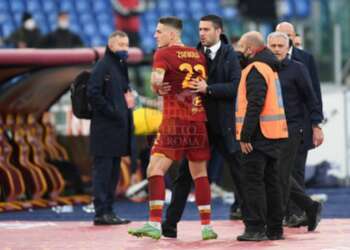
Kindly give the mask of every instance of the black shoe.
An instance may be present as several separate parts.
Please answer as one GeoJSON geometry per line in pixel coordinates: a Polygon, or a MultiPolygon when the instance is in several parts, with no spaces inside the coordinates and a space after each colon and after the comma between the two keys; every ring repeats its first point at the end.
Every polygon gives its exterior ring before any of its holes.
{"type": "Polygon", "coordinates": [[[242,220],[242,213],[240,208],[238,208],[236,209],[231,211],[230,214],[230,220],[242,220]]]}
{"type": "Polygon", "coordinates": [[[268,234],[268,233],[266,234],[269,240],[283,240],[285,239],[282,233],[272,234],[268,234]]]}
{"type": "Polygon", "coordinates": [[[306,215],[299,216],[295,215],[291,215],[288,220],[287,222],[287,226],[291,228],[295,228],[303,226],[307,226],[308,224],[308,220],[306,216],[306,215]]]}
{"type": "Polygon", "coordinates": [[[131,222],[130,220],[124,219],[121,218],[113,214],[106,214],[99,216],[95,217],[94,221],[94,225],[118,225],[127,224],[131,222]]]}
{"type": "Polygon", "coordinates": [[[237,240],[240,241],[264,241],[269,240],[265,233],[266,232],[244,232],[244,234],[237,237],[237,240]]]}
{"type": "Polygon", "coordinates": [[[162,225],[162,234],[164,237],[173,238],[177,238],[177,226],[172,225],[165,222],[163,222],[162,225]]]}
{"type": "Polygon", "coordinates": [[[313,208],[312,208],[311,212],[307,213],[307,221],[308,231],[314,231],[318,225],[321,219],[322,205],[320,202],[316,202],[316,200],[313,204],[313,208]]]}

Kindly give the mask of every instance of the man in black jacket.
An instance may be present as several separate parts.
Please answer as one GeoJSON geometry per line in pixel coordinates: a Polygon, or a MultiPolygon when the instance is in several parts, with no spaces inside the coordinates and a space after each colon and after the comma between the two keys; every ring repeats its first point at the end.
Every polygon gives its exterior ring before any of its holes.
{"type": "Polygon", "coordinates": [[[22,21],[21,19],[22,24],[19,28],[12,32],[9,37],[5,39],[5,44],[16,48],[35,48],[39,46],[39,44],[41,37],[42,37],[41,32],[31,14],[27,12],[24,12],[22,16],[22,21]]]}
{"type": "MultiPolygon", "coordinates": [[[[204,105],[207,115],[208,120],[207,124],[209,140],[211,145],[216,148],[225,159],[230,168],[232,178],[234,183],[236,198],[239,199],[240,187],[239,167],[237,159],[237,152],[240,148],[234,137],[235,126],[234,113],[234,106],[237,88],[240,77],[240,67],[236,55],[226,37],[222,34],[223,30],[223,25],[220,17],[213,15],[209,15],[201,18],[199,25],[200,42],[197,49],[204,52],[207,58],[208,70],[208,81],[193,81],[191,86],[194,92],[198,92],[204,94],[204,105]]],[[[179,174],[174,183],[171,205],[170,203],[166,213],[166,219],[162,225],[162,232],[165,237],[177,237],[177,224],[180,220],[186,204],[187,198],[192,186],[192,179],[186,162],[183,163],[179,170],[179,174]]]]}
{"type": "MultiPolygon", "coordinates": [[[[313,140],[313,127],[321,128],[321,122],[317,124],[311,124],[310,115],[309,110],[304,106],[303,138],[303,142],[299,149],[296,159],[295,164],[293,171],[293,175],[295,179],[302,188],[305,189],[305,167],[307,158],[308,150],[309,150],[315,147],[313,140]]],[[[311,78],[312,86],[316,95],[317,99],[317,109],[319,113],[323,114],[322,107],[322,98],[320,84],[318,77],[318,74],[315,62],[313,56],[309,53],[305,51],[292,46],[291,46],[288,52],[288,56],[289,58],[300,62],[304,64],[307,69],[309,74],[311,78]]],[[[293,45],[293,41],[295,38],[295,31],[294,26],[290,23],[286,22],[282,22],[276,26],[276,31],[284,33],[291,39],[291,44],[293,45]]],[[[297,220],[302,221],[295,215],[301,216],[300,210],[299,210],[293,205],[289,207],[289,213],[292,220],[290,224],[298,225],[297,220]]]]}
{"type": "Polygon", "coordinates": [[[40,47],[45,48],[75,48],[84,47],[84,45],[79,35],[69,30],[70,22],[70,18],[68,12],[63,11],[58,14],[57,21],[57,26],[55,30],[49,33],[44,37],[43,38],[40,44],[40,47]]]}
{"type": "Polygon", "coordinates": [[[245,232],[236,238],[240,241],[261,241],[270,239],[275,240],[283,239],[282,218],[283,220],[282,199],[278,169],[278,163],[280,155],[281,146],[285,138],[288,138],[287,126],[285,118],[283,104],[277,73],[279,62],[272,52],[265,47],[262,35],[256,31],[252,31],[243,35],[239,42],[239,50],[248,60],[248,65],[242,72],[242,76],[237,94],[236,117],[236,136],[240,143],[241,151],[241,156],[240,163],[242,171],[243,193],[243,202],[242,207],[243,219],[245,226],[245,232]]]}
{"type": "Polygon", "coordinates": [[[97,63],[92,72],[88,85],[87,94],[94,113],[91,120],[90,141],[90,150],[93,157],[93,189],[95,212],[94,225],[101,225],[125,224],[131,221],[122,219],[116,216],[113,211],[113,205],[115,190],[117,185],[119,174],[121,157],[130,154],[130,138],[133,124],[131,115],[124,96],[129,90],[129,83],[126,59],[129,45],[129,41],[127,36],[124,32],[116,31],[110,35],[104,58],[97,63]]]}
{"type": "MultiPolygon", "coordinates": [[[[292,60],[287,57],[289,46],[288,36],[280,32],[274,32],[268,35],[268,46],[281,63],[279,73],[280,80],[282,88],[282,92],[288,127],[289,137],[283,147],[280,160],[279,168],[283,200],[283,206],[285,211],[290,198],[299,208],[306,212],[308,229],[310,231],[314,231],[320,219],[321,207],[320,203],[312,200],[305,192],[296,181],[292,175],[292,171],[294,167],[296,156],[299,148],[302,143],[302,135],[304,119],[304,106],[306,106],[309,114],[309,118],[312,124],[319,124],[323,119],[323,115],[319,111],[317,107],[317,100],[308,71],[302,63],[292,60]]],[[[322,143],[323,139],[323,131],[315,126],[313,129],[313,142],[316,147],[322,143]]]]}

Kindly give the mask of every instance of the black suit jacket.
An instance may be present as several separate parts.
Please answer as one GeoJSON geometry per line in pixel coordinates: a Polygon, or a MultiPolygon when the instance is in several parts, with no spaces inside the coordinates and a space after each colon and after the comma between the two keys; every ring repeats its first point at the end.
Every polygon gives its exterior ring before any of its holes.
{"type": "Polygon", "coordinates": [[[91,120],[90,139],[90,150],[93,156],[118,157],[128,155],[130,151],[130,136],[132,129],[132,116],[128,113],[132,112],[128,108],[123,94],[128,90],[128,75],[126,62],[122,61],[107,48],[105,55],[96,65],[93,70],[89,81],[87,90],[89,101],[93,109],[93,115],[91,120]]]}
{"type": "MultiPolygon", "coordinates": [[[[238,86],[241,74],[241,70],[238,59],[231,45],[227,41],[226,37],[222,36],[221,42],[221,46],[214,59],[210,64],[208,71],[208,92],[204,99],[204,104],[208,118],[208,133],[213,133],[221,135],[225,141],[223,142],[228,152],[232,153],[239,150],[239,145],[235,138],[235,104],[238,86]]],[[[203,52],[203,48],[200,43],[197,48],[203,52]]]]}
{"type": "MultiPolygon", "coordinates": [[[[311,78],[313,88],[317,98],[317,105],[318,113],[322,114],[322,120],[323,118],[323,108],[321,90],[318,74],[314,58],[311,54],[303,50],[293,47],[291,59],[301,62],[305,65],[308,70],[309,74],[311,78]]],[[[310,118],[310,114],[306,107],[304,107],[305,114],[304,119],[304,129],[303,144],[300,148],[300,151],[306,151],[310,149],[314,148],[312,140],[312,125],[310,118]]]]}

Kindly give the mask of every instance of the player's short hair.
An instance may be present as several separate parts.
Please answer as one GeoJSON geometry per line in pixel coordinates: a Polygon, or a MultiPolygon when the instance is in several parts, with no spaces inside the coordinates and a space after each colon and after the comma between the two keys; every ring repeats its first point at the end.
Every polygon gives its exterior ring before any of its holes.
{"type": "Polygon", "coordinates": [[[200,21],[209,21],[213,23],[215,28],[218,29],[219,27],[222,31],[223,29],[223,23],[222,18],[216,15],[215,15],[212,14],[208,15],[201,17],[200,21]]]}
{"type": "Polygon", "coordinates": [[[113,32],[109,35],[109,39],[111,39],[115,37],[128,37],[126,33],[123,31],[118,30],[113,32]]]}
{"type": "Polygon", "coordinates": [[[159,23],[169,26],[176,29],[180,31],[182,31],[183,25],[182,20],[174,16],[165,16],[167,17],[162,17],[159,19],[159,23]]]}

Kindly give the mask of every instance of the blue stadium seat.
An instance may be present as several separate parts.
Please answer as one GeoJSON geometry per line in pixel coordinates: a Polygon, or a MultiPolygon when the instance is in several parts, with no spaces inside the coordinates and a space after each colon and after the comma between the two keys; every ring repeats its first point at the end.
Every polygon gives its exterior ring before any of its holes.
{"type": "Polygon", "coordinates": [[[77,0],[79,1],[75,1],[75,6],[78,13],[91,12],[92,8],[91,10],[92,7],[88,1],[86,0],[77,0]]]}
{"type": "Polygon", "coordinates": [[[5,0],[1,0],[0,3],[0,12],[8,12],[10,10],[10,6],[9,6],[7,1],[5,0]]]}
{"type": "Polygon", "coordinates": [[[80,34],[81,32],[81,28],[79,24],[80,23],[75,22],[71,22],[69,29],[75,33],[80,34]]]}
{"type": "Polygon", "coordinates": [[[236,9],[232,7],[225,7],[227,8],[223,9],[223,15],[222,15],[224,19],[231,19],[235,18],[238,14],[238,13],[237,9],[236,9]]]}
{"type": "Polygon", "coordinates": [[[73,1],[69,0],[61,0],[60,2],[59,0],[60,11],[65,11],[70,12],[75,11],[75,7],[73,3],[73,1]]]}
{"type": "Polygon", "coordinates": [[[79,15],[78,16],[78,17],[80,21],[80,23],[85,24],[85,23],[95,21],[95,20],[94,16],[90,13],[83,13],[79,15]]]}
{"type": "Polygon", "coordinates": [[[171,2],[170,2],[167,0],[162,0],[164,1],[159,1],[157,6],[160,11],[160,12],[164,12],[168,11],[172,9],[171,2]]]}
{"type": "Polygon", "coordinates": [[[8,20],[12,20],[13,19],[11,13],[12,12],[6,11],[2,11],[4,10],[0,11],[0,25],[4,23],[4,22],[8,20]]]}
{"type": "Polygon", "coordinates": [[[56,24],[57,22],[57,13],[51,13],[47,15],[47,19],[50,24],[56,24]]]}
{"type": "Polygon", "coordinates": [[[12,13],[13,20],[15,24],[17,27],[22,25],[22,20],[21,22],[22,16],[23,13],[21,12],[14,12],[16,13],[12,13]]]}
{"type": "Polygon", "coordinates": [[[113,24],[114,23],[114,19],[113,16],[111,16],[105,13],[101,12],[102,13],[97,13],[96,18],[96,19],[98,22],[99,23],[109,23],[113,24]]]}
{"type": "Polygon", "coordinates": [[[109,36],[115,29],[114,30],[114,25],[112,25],[108,23],[101,23],[103,24],[99,24],[98,30],[99,28],[100,34],[101,34],[105,36],[109,36]]]}
{"type": "MultiPolygon", "coordinates": [[[[41,12],[33,12],[33,16],[38,25],[46,22],[47,21],[45,15],[41,12]]],[[[39,28],[41,28],[40,26],[39,28]]]]}
{"type": "Polygon", "coordinates": [[[56,1],[48,0],[42,0],[41,3],[42,9],[47,13],[53,12],[57,12],[58,7],[57,9],[56,1]]]}
{"type": "Polygon", "coordinates": [[[152,50],[156,48],[156,44],[154,38],[150,36],[147,36],[142,38],[142,47],[144,51],[148,53],[152,52],[152,50]]]}
{"type": "Polygon", "coordinates": [[[91,45],[91,47],[95,47],[104,46],[106,43],[105,39],[100,36],[93,36],[91,39],[90,47],[91,45]]]}
{"type": "Polygon", "coordinates": [[[89,36],[97,36],[95,35],[99,34],[98,30],[95,24],[93,23],[87,23],[82,26],[83,28],[84,33],[89,36]]]}
{"type": "Polygon", "coordinates": [[[26,7],[25,9],[25,5],[23,1],[19,0],[13,0],[9,1],[11,8],[12,11],[15,12],[21,12],[25,11],[26,7]]]}
{"type": "Polygon", "coordinates": [[[41,7],[41,2],[40,4],[39,0],[27,0],[27,11],[33,14],[36,12],[41,12],[42,8],[41,7]]]}
{"type": "Polygon", "coordinates": [[[187,5],[186,1],[182,0],[176,0],[178,1],[174,1],[173,4],[173,8],[177,11],[182,11],[186,9],[187,9],[187,5]]]}
{"type": "Polygon", "coordinates": [[[98,1],[93,1],[92,4],[93,9],[95,12],[96,13],[101,13],[106,12],[107,9],[111,9],[112,8],[111,4],[107,1],[100,0],[98,1]]]}
{"type": "Polygon", "coordinates": [[[141,18],[144,18],[147,23],[150,22],[157,22],[157,21],[159,17],[159,15],[154,11],[149,11],[145,13],[144,13],[141,18]]]}
{"type": "Polygon", "coordinates": [[[6,22],[2,24],[2,33],[4,37],[8,37],[16,28],[12,22],[10,21],[6,21],[6,22]]]}

